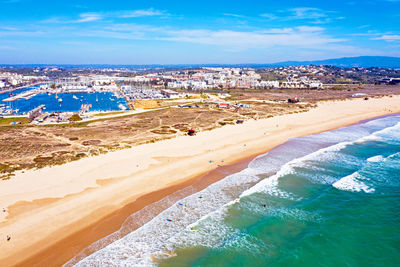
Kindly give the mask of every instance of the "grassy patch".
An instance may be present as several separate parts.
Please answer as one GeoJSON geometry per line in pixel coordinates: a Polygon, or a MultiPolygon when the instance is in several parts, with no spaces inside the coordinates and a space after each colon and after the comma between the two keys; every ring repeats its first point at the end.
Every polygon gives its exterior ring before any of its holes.
{"type": "Polygon", "coordinates": [[[9,169],[9,165],[3,164],[0,163],[0,173],[5,171],[9,169]]]}
{"type": "Polygon", "coordinates": [[[153,130],[150,132],[157,134],[174,134],[178,131],[170,129],[169,130],[167,129],[156,129],[158,130],[153,130]]]}
{"type": "Polygon", "coordinates": [[[24,117],[5,117],[0,119],[0,126],[10,126],[11,123],[14,122],[21,124],[28,124],[29,122],[28,118],[24,117]]]}
{"type": "Polygon", "coordinates": [[[113,112],[107,112],[99,113],[92,115],[95,117],[107,116],[112,115],[116,115],[126,113],[123,111],[117,111],[113,112]]]}
{"type": "Polygon", "coordinates": [[[246,113],[241,113],[241,115],[246,116],[253,116],[257,114],[254,112],[248,112],[246,113]]]}
{"type": "Polygon", "coordinates": [[[80,121],[83,119],[77,114],[73,114],[69,119],[69,121],[76,122],[76,121],[80,121]]]}
{"type": "Polygon", "coordinates": [[[85,157],[88,156],[84,153],[77,153],[75,156],[76,159],[80,159],[85,157]]]}

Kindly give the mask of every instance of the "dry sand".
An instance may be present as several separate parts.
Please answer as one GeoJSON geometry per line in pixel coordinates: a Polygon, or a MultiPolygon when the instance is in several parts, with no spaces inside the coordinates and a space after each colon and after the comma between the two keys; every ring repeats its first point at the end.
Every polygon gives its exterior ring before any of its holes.
{"type": "Polygon", "coordinates": [[[22,265],[30,266],[41,261],[39,265],[57,266],[65,262],[72,256],[93,241],[90,237],[81,244],[69,243],[68,238],[83,232],[94,231],[93,226],[100,227],[94,236],[98,238],[107,234],[118,229],[121,224],[121,218],[128,215],[120,210],[137,200],[138,205],[128,211],[133,211],[187,185],[189,181],[200,175],[208,172],[220,165],[226,165],[267,151],[293,137],[308,135],[356,123],[362,120],[392,113],[400,112],[400,96],[373,98],[368,101],[357,99],[319,103],[318,107],[308,112],[286,115],[255,121],[248,121],[241,125],[230,125],[210,131],[198,133],[195,137],[184,136],[89,158],[59,166],[21,172],[7,181],[1,181],[0,194],[0,210],[4,208],[8,211],[0,213],[0,266],[22,265]],[[11,235],[11,241],[6,241],[6,235],[11,235]],[[104,227],[108,224],[113,227],[104,227]]]}

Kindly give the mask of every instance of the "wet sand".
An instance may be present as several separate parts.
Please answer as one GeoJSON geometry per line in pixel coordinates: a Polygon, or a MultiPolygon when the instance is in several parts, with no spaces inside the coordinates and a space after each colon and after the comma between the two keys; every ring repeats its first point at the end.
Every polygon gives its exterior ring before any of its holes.
{"type": "MultiPolygon", "coordinates": [[[[165,205],[157,205],[153,206],[148,218],[148,220],[156,216],[164,210],[169,207],[168,202],[169,201],[177,201],[196,192],[198,192],[210,185],[231,174],[238,172],[247,167],[253,157],[241,160],[233,164],[218,167],[210,172],[194,178],[177,185],[173,186],[147,194],[130,203],[102,219],[62,240],[53,245],[30,258],[18,264],[18,266],[59,266],[65,263],[83,250],[87,254],[95,252],[86,248],[91,244],[117,231],[129,216],[155,202],[165,202],[165,205]],[[168,201],[164,199],[168,198],[168,201]]],[[[137,227],[138,229],[143,224],[138,224],[137,227]]]]}

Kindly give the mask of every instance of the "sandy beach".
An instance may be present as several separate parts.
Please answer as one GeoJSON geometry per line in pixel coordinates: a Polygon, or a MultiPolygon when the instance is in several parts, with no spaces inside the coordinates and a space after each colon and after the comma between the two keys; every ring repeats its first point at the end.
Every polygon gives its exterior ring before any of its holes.
{"type": "Polygon", "coordinates": [[[367,101],[360,99],[320,102],[318,107],[304,113],[297,113],[259,120],[252,120],[240,125],[229,125],[210,131],[198,133],[195,137],[184,136],[84,159],[59,166],[21,172],[9,180],[1,181],[0,194],[0,203],[2,211],[0,215],[0,266],[60,266],[94,241],[117,230],[129,214],[180,189],[200,181],[205,174],[221,166],[230,165],[224,172],[215,173],[208,183],[197,186],[200,188],[240,168],[244,164],[233,164],[267,151],[291,138],[330,130],[355,123],[365,119],[400,112],[400,95],[391,97],[372,98],[367,101]],[[11,235],[11,241],[6,240],[7,235],[11,235]]]}

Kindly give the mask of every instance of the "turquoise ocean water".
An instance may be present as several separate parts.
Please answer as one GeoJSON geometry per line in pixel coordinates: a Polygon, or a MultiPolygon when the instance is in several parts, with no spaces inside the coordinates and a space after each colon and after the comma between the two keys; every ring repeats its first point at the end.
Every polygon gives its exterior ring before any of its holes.
{"type": "MultiPolygon", "coordinates": [[[[115,242],[105,239],[93,244],[100,249],[90,256],[72,259],[67,265],[90,266],[304,266],[400,266],[400,114],[363,122],[359,124],[332,131],[306,137],[296,138],[253,160],[245,170],[227,177],[202,191],[180,200],[138,229],[131,232],[115,242]]],[[[145,213],[132,214],[132,220],[143,220],[145,213]]],[[[122,230],[126,231],[130,227],[128,222],[122,230]]]]}

